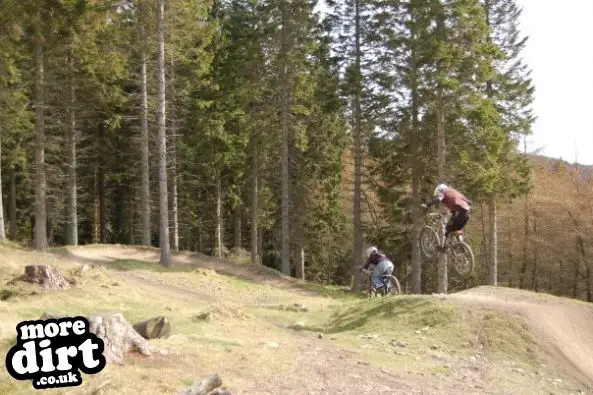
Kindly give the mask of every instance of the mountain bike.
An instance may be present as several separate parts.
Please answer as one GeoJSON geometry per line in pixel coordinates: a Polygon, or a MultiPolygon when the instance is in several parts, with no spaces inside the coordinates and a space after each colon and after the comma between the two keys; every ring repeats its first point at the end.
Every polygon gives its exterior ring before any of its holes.
{"type": "MultiPolygon", "coordinates": [[[[468,277],[473,273],[475,262],[473,251],[469,245],[464,242],[463,231],[452,232],[449,238],[446,251],[448,259],[448,262],[452,263],[452,267],[457,274],[463,277],[468,277]]],[[[446,216],[437,211],[427,212],[424,221],[424,225],[419,235],[419,240],[420,250],[424,258],[431,260],[437,258],[437,248],[442,244],[438,232],[440,226],[443,230],[447,224],[446,216]]]]}
{"type": "Polygon", "coordinates": [[[400,284],[398,280],[395,276],[391,275],[384,275],[380,276],[380,278],[383,286],[373,291],[372,282],[372,276],[373,268],[371,265],[367,271],[369,276],[368,279],[368,298],[376,297],[376,296],[401,295],[401,288],[400,284]]]}

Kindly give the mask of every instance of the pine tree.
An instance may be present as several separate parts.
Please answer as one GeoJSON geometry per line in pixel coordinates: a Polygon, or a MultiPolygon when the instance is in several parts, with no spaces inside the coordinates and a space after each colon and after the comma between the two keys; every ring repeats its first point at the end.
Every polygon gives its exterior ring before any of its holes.
{"type": "Polygon", "coordinates": [[[497,201],[508,201],[528,191],[530,180],[530,170],[526,158],[519,153],[518,146],[520,136],[530,134],[530,127],[534,120],[530,107],[533,100],[533,89],[527,68],[520,59],[520,54],[526,43],[526,38],[520,37],[518,30],[518,21],[521,11],[514,1],[483,0],[484,20],[490,28],[489,43],[497,52],[492,61],[493,72],[487,76],[482,89],[482,97],[476,100],[475,110],[469,115],[473,128],[472,136],[469,140],[473,146],[462,152],[462,175],[476,198],[484,200],[488,203],[490,248],[489,254],[488,285],[497,285],[498,271],[497,244],[497,201]]]}

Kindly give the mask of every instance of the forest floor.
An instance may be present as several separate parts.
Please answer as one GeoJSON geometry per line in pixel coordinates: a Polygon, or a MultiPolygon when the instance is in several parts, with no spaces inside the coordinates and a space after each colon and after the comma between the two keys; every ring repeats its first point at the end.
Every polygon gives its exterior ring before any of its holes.
{"type": "MultiPolygon", "coordinates": [[[[43,254],[0,246],[0,351],[5,355],[14,342],[15,327],[21,320],[38,319],[44,311],[73,316],[103,311],[120,311],[131,324],[157,316],[167,316],[171,323],[172,337],[151,342],[172,352],[167,355],[145,357],[132,353],[126,355],[124,365],[109,365],[99,374],[86,376],[79,387],[44,390],[49,394],[175,394],[211,373],[218,373],[225,387],[237,394],[593,394],[593,305],[582,302],[505,288],[481,287],[445,296],[430,295],[372,299],[362,299],[336,288],[320,287],[302,283],[261,266],[217,260],[196,254],[180,253],[174,255],[172,269],[162,269],[158,264],[158,249],[112,245],[62,248],[43,254]],[[44,291],[35,285],[26,283],[6,284],[21,273],[25,264],[49,264],[69,273],[84,264],[91,266],[74,288],[58,291],[44,291]],[[304,311],[291,311],[280,306],[305,306],[304,311]],[[211,311],[210,320],[200,316],[206,311],[211,311]]],[[[2,368],[0,374],[0,394],[38,394],[29,381],[17,382],[2,368]]]]}

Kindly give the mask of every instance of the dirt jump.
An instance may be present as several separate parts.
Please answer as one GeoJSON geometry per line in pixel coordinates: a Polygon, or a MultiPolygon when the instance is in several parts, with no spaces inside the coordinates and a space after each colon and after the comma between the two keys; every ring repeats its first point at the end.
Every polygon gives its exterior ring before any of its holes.
{"type": "Polygon", "coordinates": [[[480,287],[446,296],[448,300],[464,303],[500,309],[510,314],[516,314],[523,318],[531,331],[541,345],[550,352],[560,364],[560,367],[575,376],[585,384],[593,389],[593,305],[563,298],[558,298],[548,295],[523,292],[518,290],[505,288],[480,287]]]}

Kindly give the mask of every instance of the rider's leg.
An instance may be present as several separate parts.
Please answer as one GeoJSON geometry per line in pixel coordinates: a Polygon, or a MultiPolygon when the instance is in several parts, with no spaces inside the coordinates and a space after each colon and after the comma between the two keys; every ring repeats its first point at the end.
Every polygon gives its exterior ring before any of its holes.
{"type": "Polygon", "coordinates": [[[468,211],[460,208],[454,212],[451,218],[446,227],[445,240],[443,244],[443,248],[446,248],[448,240],[454,232],[461,231],[467,223],[469,219],[469,215],[468,211]]]}
{"type": "Polygon", "coordinates": [[[448,245],[449,238],[452,232],[454,232],[456,227],[456,220],[457,212],[453,212],[452,216],[449,220],[445,227],[445,231],[443,241],[441,247],[440,245],[440,249],[443,251],[445,250],[447,245],[448,245]]]}
{"type": "Polygon", "coordinates": [[[381,263],[377,264],[373,271],[371,275],[372,287],[372,288],[377,289],[382,287],[381,276],[382,275],[384,270],[384,266],[383,262],[379,262],[381,263]]]}

